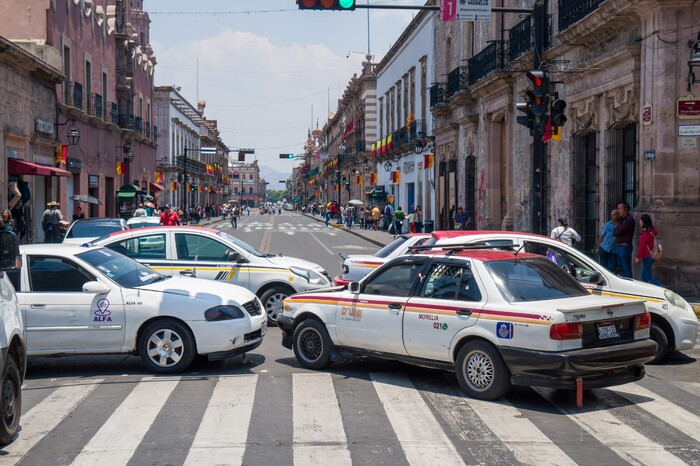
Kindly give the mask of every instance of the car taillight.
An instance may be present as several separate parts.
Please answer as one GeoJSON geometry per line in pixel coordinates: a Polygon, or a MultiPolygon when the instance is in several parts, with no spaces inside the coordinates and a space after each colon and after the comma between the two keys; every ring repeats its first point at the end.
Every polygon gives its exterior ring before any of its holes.
{"type": "Polygon", "coordinates": [[[556,340],[560,340],[581,339],[583,331],[582,330],[582,323],[560,323],[558,324],[553,324],[550,328],[550,338],[556,340]]]}
{"type": "Polygon", "coordinates": [[[646,311],[646,313],[635,315],[635,331],[643,330],[649,328],[651,324],[651,320],[650,313],[646,311]]]}

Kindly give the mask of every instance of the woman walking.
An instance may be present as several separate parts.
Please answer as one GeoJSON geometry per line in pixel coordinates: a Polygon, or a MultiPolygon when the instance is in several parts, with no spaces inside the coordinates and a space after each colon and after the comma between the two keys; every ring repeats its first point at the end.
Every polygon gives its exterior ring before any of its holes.
{"type": "Polygon", "coordinates": [[[16,233],[18,232],[15,226],[15,222],[10,213],[9,210],[4,210],[1,217],[0,222],[0,229],[5,230],[12,231],[16,233]]]}
{"type": "Polygon", "coordinates": [[[661,287],[660,282],[654,277],[652,269],[653,259],[650,254],[654,247],[654,241],[659,233],[654,227],[651,218],[648,214],[642,214],[639,221],[641,229],[637,254],[635,258],[635,263],[642,263],[641,280],[661,287]]]}

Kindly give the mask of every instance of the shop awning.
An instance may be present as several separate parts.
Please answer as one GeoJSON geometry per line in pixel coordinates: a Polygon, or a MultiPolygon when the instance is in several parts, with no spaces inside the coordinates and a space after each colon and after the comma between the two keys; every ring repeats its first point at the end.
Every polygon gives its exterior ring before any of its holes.
{"type": "Polygon", "coordinates": [[[28,175],[51,176],[64,176],[66,177],[71,175],[71,173],[65,170],[55,167],[37,164],[17,159],[8,158],[8,174],[13,175],[28,175]]]}
{"type": "Polygon", "coordinates": [[[120,200],[126,200],[134,198],[138,194],[146,194],[138,186],[130,184],[121,187],[117,193],[117,198],[120,200]]]}
{"type": "Polygon", "coordinates": [[[149,182],[149,187],[150,191],[162,191],[164,190],[163,186],[157,183],[153,182],[149,182]]]}
{"type": "Polygon", "coordinates": [[[373,189],[368,195],[370,198],[379,199],[384,199],[388,196],[387,195],[386,191],[377,189],[373,189]]]}

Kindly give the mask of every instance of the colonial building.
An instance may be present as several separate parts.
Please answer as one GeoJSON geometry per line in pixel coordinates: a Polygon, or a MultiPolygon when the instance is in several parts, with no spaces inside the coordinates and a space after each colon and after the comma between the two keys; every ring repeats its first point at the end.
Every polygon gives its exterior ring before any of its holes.
{"type": "MultiPolygon", "coordinates": [[[[700,122],[696,98],[687,96],[700,88],[689,76],[688,59],[693,52],[689,47],[699,36],[700,5],[692,1],[552,0],[544,1],[551,23],[550,34],[545,34],[542,61],[554,83],[552,91],[568,103],[561,139],[545,143],[543,165],[534,168],[531,153],[532,138],[526,128],[517,124],[515,103],[525,100],[524,93],[529,83],[524,72],[533,68],[533,17],[512,13],[493,13],[490,23],[436,22],[436,82],[430,88],[430,103],[435,122],[439,226],[449,229],[454,208],[463,205],[473,218],[473,227],[531,231],[534,224],[546,235],[561,215],[585,238],[578,247],[593,255],[599,230],[619,201],[629,202],[635,217],[648,212],[666,240],[666,258],[655,265],[657,277],[667,286],[692,295],[700,292],[696,276],[700,269],[700,252],[691,246],[700,235],[700,162],[696,131],[688,130],[700,122]],[[533,209],[533,194],[541,197],[543,210],[533,209]]],[[[533,7],[532,1],[506,2],[495,0],[494,6],[533,7]]]]}
{"type": "Polygon", "coordinates": [[[231,162],[230,168],[231,188],[231,193],[230,200],[238,203],[244,207],[255,208],[260,206],[266,199],[266,190],[267,182],[261,178],[259,165],[257,160],[250,162],[231,162]]]}

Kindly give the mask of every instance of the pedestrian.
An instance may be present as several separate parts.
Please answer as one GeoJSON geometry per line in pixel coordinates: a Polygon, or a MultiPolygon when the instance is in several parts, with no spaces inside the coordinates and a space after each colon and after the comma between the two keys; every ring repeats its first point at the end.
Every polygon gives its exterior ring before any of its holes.
{"type": "Polygon", "coordinates": [[[634,220],[630,213],[630,207],[628,203],[623,201],[616,206],[620,216],[619,222],[616,227],[614,233],[616,244],[616,250],[618,265],[620,269],[620,276],[628,278],[633,278],[631,262],[633,247],[632,243],[636,225],[634,220]]]}
{"type": "Polygon", "coordinates": [[[366,208],[361,206],[358,206],[358,218],[361,230],[365,228],[365,214],[366,208]]]}
{"type": "Polygon", "coordinates": [[[610,271],[614,273],[617,263],[617,257],[615,243],[614,231],[616,226],[619,221],[619,213],[616,208],[610,212],[610,220],[606,222],[601,230],[595,252],[596,256],[598,256],[600,264],[610,271]]]}
{"type": "Polygon", "coordinates": [[[238,208],[234,206],[232,209],[230,223],[231,221],[231,226],[233,229],[237,229],[238,213],[238,208]]]}
{"type": "Polygon", "coordinates": [[[325,205],[323,209],[325,217],[325,226],[329,226],[329,224],[331,217],[331,213],[329,205],[325,205]]]}
{"type": "Polygon", "coordinates": [[[6,209],[2,212],[0,220],[0,229],[3,230],[12,231],[16,233],[17,231],[15,226],[15,222],[11,215],[10,211],[6,209]]]}
{"type": "Polygon", "coordinates": [[[651,218],[647,213],[640,216],[639,224],[641,229],[637,253],[635,259],[635,263],[642,263],[641,280],[661,287],[660,282],[654,277],[652,267],[654,261],[651,255],[654,245],[654,241],[658,236],[658,232],[654,226],[651,218]]]}
{"type": "Polygon", "coordinates": [[[423,231],[423,216],[422,209],[420,205],[417,205],[414,211],[413,216],[414,229],[416,233],[422,233],[423,231]]]}
{"type": "Polygon", "coordinates": [[[42,230],[44,231],[46,243],[58,243],[62,241],[61,222],[63,222],[63,216],[60,210],[60,205],[57,201],[52,201],[47,203],[47,207],[42,216],[42,230]]]}
{"type": "Polygon", "coordinates": [[[147,213],[144,207],[143,203],[140,203],[138,207],[134,212],[133,216],[136,217],[147,216],[147,213]]]}
{"type": "Polygon", "coordinates": [[[394,228],[394,235],[398,235],[402,234],[404,220],[405,218],[405,213],[400,205],[396,211],[395,211],[393,216],[394,228]]]}
{"type": "Polygon", "coordinates": [[[173,211],[170,205],[166,204],[163,208],[160,217],[160,224],[164,226],[174,226],[180,224],[180,219],[177,213],[173,211]]]}
{"type": "Polygon", "coordinates": [[[384,227],[383,229],[388,232],[389,231],[392,224],[394,211],[393,206],[389,203],[387,203],[384,209],[384,227]]]}
{"type": "Polygon", "coordinates": [[[572,247],[574,241],[580,242],[582,239],[580,235],[572,228],[568,224],[568,220],[564,217],[559,217],[557,220],[557,227],[551,230],[550,237],[558,240],[572,247]]]}
{"type": "Polygon", "coordinates": [[[469,215],[465,213],[463,207],[458,207],[457,211],[454,215],[454,230],[465,230],[470,223],[471,219],[469,215]]]}
{"type": "Polygon", "coordinates": [[[375,204],[373,207],[371,212],[372,228],[375,232],[377,230],[379,221],[381,216],[381,212],[378,206],[375,204]]]}
{"type": "Polygon", "coordinates": [[[72,216],[72,221],[81,220],[85,218],[85,216],[84,214],[81,206],[77,206],[75,209],[75,213],[72,216]]]}

